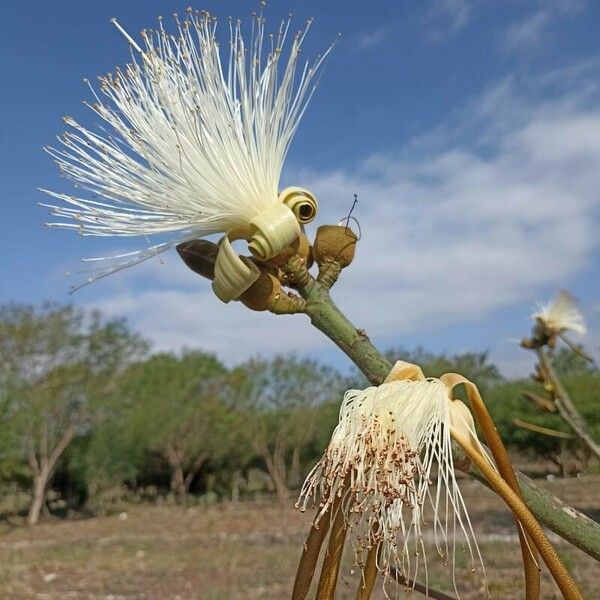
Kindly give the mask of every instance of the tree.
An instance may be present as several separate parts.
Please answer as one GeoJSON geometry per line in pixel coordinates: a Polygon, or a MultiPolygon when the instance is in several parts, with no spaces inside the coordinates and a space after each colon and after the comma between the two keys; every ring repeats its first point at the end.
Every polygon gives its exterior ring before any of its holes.
{"type": "Polygon", "coordinates": [[[161,354],[131,366],[122,377],[115,394],[116,401],[122,405],[120,434],[127,437],[129,446],[158,456],[170,469],[170,488],[178,500],[182,500],[187,494],[194,479],[207,459],[219,451],[219,446],[223,433],[223,422],[225,407],[221,399],[221,390],[226,369],[213,355],[197,352],[186,352],[180,357],[170,354],[161,354]]]}
{"type": "Polygon", "coordinates": [[[31,479],[32,497],[27,518],[28,523],[35,525],[45,504],[48,489],[59,462],[75,437],[85,432],[102,413],[102,401],[109,394],[115,375],[127,362],[145,349],[145,344],[138,336],[131,333],[124,322],[119,320],[105,321],[98,312],[87,313],[71,306],[44,305],[40,310],[30,306],[9,305],[0,307],[0,361],[3,373],[4,428],[11,439],[13,453],[27,465],[31,479]]]}
{"type": "Polygon", "coordinates": [[[239,408],[246,416],[243,432],[251,448],[263,461],[278,498],[283,503],[288,499],[290,486],[300,484],[302,451],[310,442],[316,430],[320,413],[318,408],[335,398],[340,402],[342,390],[341,379],[335,371],[312,360],[278,356],[270,361],[254,359],[239,368],[236,398],[239,408]]]}

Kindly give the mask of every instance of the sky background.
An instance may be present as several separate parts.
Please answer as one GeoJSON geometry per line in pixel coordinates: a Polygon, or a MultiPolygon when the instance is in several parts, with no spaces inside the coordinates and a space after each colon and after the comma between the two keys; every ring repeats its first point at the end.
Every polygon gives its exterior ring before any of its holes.
{"type": "MultiPolygon", "coordinates": [[[[549,300],[559,289],[569,289],[581,302],[590,330],[584,344],[598,357],[600,341],[600,36],[600,3],[592,0],[501,1],[483,0],[372,1],[272,0],[264,12],[271,30],[291,10],[299,28],[308,16],[316,18],[303,52],[314,57],[342,33],[289,153],[281,188],[296,184],[311,189],[320,200],[319,224],[337,222],[347,214],[355,192],[360,199],[355,213],[363,232],[355,260],[332,292],[342,310],[381,347],[400,346],[452,353],[487,349],[506,375],[527,374],[531,362],[515,341],[528,333],[536,303],[549,300]]],[[[174,12],[183,13],[187,5],[164,0],[19,2],[3,2],[0,47],[2,81],[0,135],[0,302],[40,303],[46,300],[99,308],[110,316],[126,316],[134,328],[149,337],[158,351],[197,347],[215,352],[230,365],[256,354],[297,351],[343,367],[348,361],[302,317],[252,313],[236,302],[224,306],[213,296],[209,284],[185,268],[174,252],[100,281],[69,296],[69,287],[85,277],[63,274],[82,268],[78,259],[145,247],[146,240],[81,238],[70,232],[44,229],[47,213],[36,204],[47,200],[37,186],[68,193],[73,190],[41,148],[63,131],[62,115],[73,115],[90,128],[98,121],[80,102],[91,98],[81,79],[93,79],[128,61],[128,43],[108,21],[113,15],[133,35],[174,12]]],[[[220,17],[223,40],[228,37],[226,16],[248,19],[259,3],[221,0],[193,4],[220,17]]]]}

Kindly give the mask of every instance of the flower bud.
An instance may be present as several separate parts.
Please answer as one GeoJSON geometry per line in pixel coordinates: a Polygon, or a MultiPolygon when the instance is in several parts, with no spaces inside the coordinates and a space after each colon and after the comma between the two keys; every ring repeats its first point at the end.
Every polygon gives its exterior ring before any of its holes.
{"type": "Polygon", "coordinates": [[[281,283],[276,277],[269,273],[263,271],[255,282],[244,292],[240,295],[239,299],[244,305],[252,310],[259,311],[269,310],[275,313],[282,314],[300,312],[304,309],[305,302],[301,298],[286,294],[282,288],[281,283]]]}
{"type": "Polygon", "coordinates": [[[270,263],[278,267],[284,267],[290,259],[295,256],[299,257],[310,267],[312,263],[312,254],[310,244],[307,238],[303,233],[298,238],[291,243],[288,247],[278,254],[269,259],[270,263]]]}
{"type": "Polygon", "coordinates": [[[264,311],[269,309],[271,303],[276,297],[282,293],[281,284],[279,280],[269,273],[261,272],[259,278],[244,292],[240,295],[239,300],[247,307],[255,311],[264,311]]]}
{"type": "Polygon", "coordinates": [[[198,239],[185,242],[177,246],[177,252],[187,267],[196,273],[212,281],[215,276],[215,264],[219,248],[218,244],[202,239],[198,239]]]}
{"type": "Polygon", "coordinates": [[[318,264],[322,264],[326,262],[335,262],[339,264],[341,268],[345,268],[352,262],[355,253],[356,243],[358,239],[356,235],[350,228],[340,225],[326,225],[318,227],[313,247],[313,251],[315,259],[318,264]]]}

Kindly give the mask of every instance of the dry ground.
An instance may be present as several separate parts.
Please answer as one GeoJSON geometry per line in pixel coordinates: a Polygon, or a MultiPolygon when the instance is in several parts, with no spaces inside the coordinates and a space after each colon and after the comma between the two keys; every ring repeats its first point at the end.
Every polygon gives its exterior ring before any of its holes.
{"type": "MultiPolygon", "coordinates": [[[[28,528],[17,523],[0,523],[0,598],[22,599],[191,600],[287,599],[301,546],[310,523],[310,514],[302,515],[291,507],[281,508],[271,503],[246,502],[194,508],[139,506],[127,506],[127,519],[117,515],[83,520],[46,522],[35,528],[28,528]]],[[[494,496],[474,481],[467,481],[463,487],[484,558],[491,597],[498,599],[522,599],[519,550],[510,516],[494,496]]],[[[598,518],[600,511],[600,477],[582,479],[560,480],[545,484],[560,496],[598,518]]],[[[600,568],[590,557],[561,542],[558,549],[589,600],[599,598],[600,568]]],[[[459,551],[457,578],[463,599],[486,598],[485,594],[470,572],[466,555],[459,551]]],[[[430,583],[440,589],[449,590],[450,576],[436,558],[430,569],[430,583]]],[[[349,562],[343,571],[338,598],[353,599],[358,577],[351,575],[349,562]]],[[[561,598],[545,572],[542,597],[548,599],[561,598]]],[[[402,591],[397,597],[418,600],[424,596],[402,591]]],[[[378,600],[384,597],[379,590],[374,597],[378,600]]]]}

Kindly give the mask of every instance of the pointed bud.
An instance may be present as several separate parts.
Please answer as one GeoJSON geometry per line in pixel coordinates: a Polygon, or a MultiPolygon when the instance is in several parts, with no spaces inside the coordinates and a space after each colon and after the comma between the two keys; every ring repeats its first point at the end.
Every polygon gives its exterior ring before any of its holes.
{"type": "Polygon", "coordinates": [[[193,240],[179,244],[176,248],[179,255],[186,265],[194,272],[212,281],[215,276],[215,264],[219,246],[207,240],[199,239],[193,240]]]}

